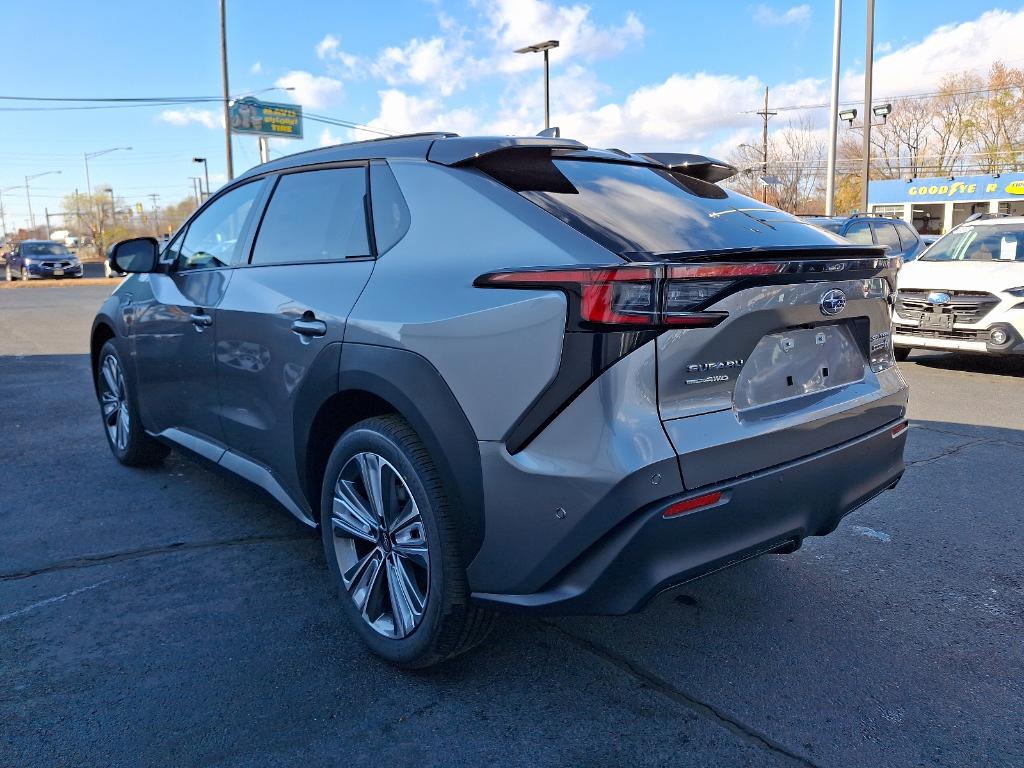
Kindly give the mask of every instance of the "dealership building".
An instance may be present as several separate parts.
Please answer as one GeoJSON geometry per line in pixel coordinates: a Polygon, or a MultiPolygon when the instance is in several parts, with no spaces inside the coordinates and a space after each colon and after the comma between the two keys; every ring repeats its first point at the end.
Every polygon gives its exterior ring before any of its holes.
{"type": "Polygon", "coordinates": [[[1024,172],[1009,172],[979,175],[871,181],[869,185],[869,206],[871,211],[900,218],[912,224],[921,234],[943,234],[975,213],[1003,213],[1024,217],[1024,172]]]}

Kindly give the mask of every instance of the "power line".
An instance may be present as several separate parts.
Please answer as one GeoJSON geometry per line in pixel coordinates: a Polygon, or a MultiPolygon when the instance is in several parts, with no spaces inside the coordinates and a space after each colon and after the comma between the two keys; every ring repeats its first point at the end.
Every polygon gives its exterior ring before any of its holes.
{"type": "MultiPolygon", "coordinates": [[[[1003,91],[1024,88],[1022,84],[1016,84],[992,88],[969,89],[950,91],[936,91],[896,96],[884,96],[874,97],[873,101],[881,101],[912,100],[929,98],[941,95],[975,95],[985,93],[995,93],[1003,91]]],[[[827,108],[831,105],[827,103],[783,106],[773,107],[779,111],[791,111],[827,108]]],[[[843,106],[860,104],[861,100],[850,100],[839,102],[843,106]]],[[[744,110],[740,114],[757,114],[758,110],[744,110]]]]}

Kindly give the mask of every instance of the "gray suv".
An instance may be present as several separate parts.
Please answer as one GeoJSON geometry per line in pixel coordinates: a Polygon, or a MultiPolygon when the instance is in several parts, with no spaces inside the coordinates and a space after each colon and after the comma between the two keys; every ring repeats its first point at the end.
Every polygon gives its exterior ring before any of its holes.
{"type": "Polygon", "coordinates": [[[829,534],[846,514],[897,483],[904,470],[907,387],[893,361],[889,322],[897,262],[875,246],[858,246],[717,185],[735,169],[702,156],[593,149],[567,139],[462,137],[438,132],[336,146],[286,157],[252,169],[215,194],[161,251],[151,238],[120,242],[112,251],[113,267],[130,274],[100,309],[90,337],[95,384],[109,445],[119,461],[130,466],[160,461],[171,445],[208,460],[262,487],[304,524],[319,528],[341,610],[373,651],[402,667],[424,667],[465,650],[484,638],[496,612],[623,614],[637,610],[661,590],[764,553],[793,552],[807,536],[829,534]]]}

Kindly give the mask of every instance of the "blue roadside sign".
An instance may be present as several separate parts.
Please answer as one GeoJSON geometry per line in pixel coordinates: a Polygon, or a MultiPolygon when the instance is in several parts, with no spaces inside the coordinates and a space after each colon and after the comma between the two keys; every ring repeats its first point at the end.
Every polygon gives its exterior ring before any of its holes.
{"type": "Polygon", "coordinates": [[[302,106],[288,104],[263,102],[251,97],[235,100],[230,106],[231,129],[233,133],[301,139],[303,135],[302,130],[302,106]]]}

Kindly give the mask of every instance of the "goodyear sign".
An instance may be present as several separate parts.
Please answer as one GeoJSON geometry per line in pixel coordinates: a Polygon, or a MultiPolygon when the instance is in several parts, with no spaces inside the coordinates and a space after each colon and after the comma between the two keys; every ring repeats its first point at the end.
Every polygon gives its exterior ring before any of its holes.
{"type": "Polygon", "coordinates": [[[251,97],[247,97],[233,102],[230,107],[231,130],[235,133],[302,139],[302,107],[297,105],[263,102],[251,97]]]}
{"type": "Polygon", "coordinates": [[[1003,173],[999,176],[985,175],[927,178],[914,179],[910,182],[898,180],[871,181],[869,187],[869,197],[872,204],[919,202],[978,201],[1012,199],[1018,196],[1024,197],[1024,173],[1003,173]]]}

